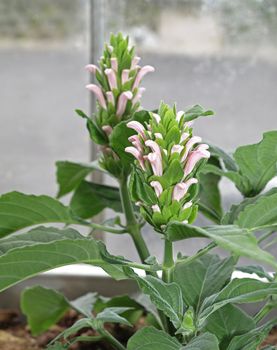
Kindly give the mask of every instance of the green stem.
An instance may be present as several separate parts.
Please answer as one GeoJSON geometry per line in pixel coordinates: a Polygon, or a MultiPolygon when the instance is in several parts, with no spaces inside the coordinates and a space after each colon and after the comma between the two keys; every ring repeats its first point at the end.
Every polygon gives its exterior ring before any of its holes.
{"type": "Polygon", "coordinates": [[[126,222],[127,230],[130,234],[132,238],[137,250],[141,260],[143,262],[151,255],[142,236],[140,230],[140,226],[136,219],[133,208],[130,198],[129,193],[127,182],[127,178],[125,177],[119,182],[120,188],[120,195],[124,213],[126,218],[126,222]]]}
{"type": "Polygon", "coordinates": [[[103,336],[109,343],[113,345],[115,349],[120,350],[126,350],[126,348],[114,337],[105,329],[103,328],[98,330],[99,334],[103,336]]]}
{"type": "Polygon", "coordinates": [[[172,242],[166,239],[165,238],[164,245],[164,253],[163,270],[162,280],[166,282],[169,283],[172,281],[172,271],[174,267],[173,250],[173,246],[172,242]]]}
{"type": "Polygon", "coordinates": [[[192,256],[183,259],[179,259],[178,262],[182,262],[184,264],[189,263],[194,260],[208,253],[209,251],[217,246],[216,243],[213,242],[211,243],[202,249],[197,252],[197,253],[192,256]]]}
{"type": "Polygon", "coordinates": [[[269,303],[266,303],[263,307],[254,317],[255,322],[258,323],[275,307],[271,302],[267,302],[269,303]]]}
{"type": "Polygon", "coordinates": [[[119,229],[103,225],[89,222],[81,220],[79,220],[76,224],[93,228],[94,229],[98,229],[102,231],[119,234],[127,233],[127,230],[125,229],[119,229]]]}

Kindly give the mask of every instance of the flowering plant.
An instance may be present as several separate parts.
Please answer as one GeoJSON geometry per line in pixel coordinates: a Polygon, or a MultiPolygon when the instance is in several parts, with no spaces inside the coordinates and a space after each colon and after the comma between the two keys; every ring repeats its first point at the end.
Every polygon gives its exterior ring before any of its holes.
{"type": "Polygon", "coordinates": [[[58,198],[11,192],[0,196],[0,291],[4,290],[23,280],[56,267],[78,263],[99,266],[116,280],[133,279],[144,296],[109,299],[90,293],[71,302],[58,291],[38,286],[26,289],[22,294],[21,306],[33,334],[38,335],[56,323],[70,307],[80,314],[79,319],[50,343],[48,349],[56,350],[71,349],[75,342],[84,341],[99,345],[109,342],[113,349],[126,350],[243,350],[257,349],[277,321],[273,316],[265,323],[265,317],[277,306],[277,260],[261,246],[267,241],[267,247],[276,243],[274,236],[277,225],[277,188],[264,189],[277,172],[277,131],[266,132],[259,143],[240,147],[231,156],[217,147],[202,142],[201,138],[193,135],[192,123],[199,117],[213,115],[212,111],[203,109],[199,104],[179,113],[175,106],[171,107],[162,102],[156,111],[142,110],[140,101],[143,89],[140,85],[144,75],[155,70],[150,66],[138,67],[139,59],[128,45],[128,39],[119,34],[111,37],[98,66],[90,64],[85,68],[96,76],[97,84],[90,84],[86,87],[96,95],[98,107],[95,116],[89,117],[78,109],[77,114],[86,119],[90,138],[101,147],[99,160],[87,164],[64,161],[57,162],[58,198]],[[134,243],[141,261],[132,261],[109,254],[103,242],[92,238],[96,230],[117,235],[129,234],[134,243]],[[244,198],[224,212],[221,206],[219,183],[222,176],[233,182],[244,198]],[[141,231],[147,222],[164,245],[163,262],[151,255],[141,231]],[[210,242],[190,256],[174,253],[174,242],[205,238],[210,242]],[[95,170],[111,176],[118,182],[118,188],[85,180],[95,170]],[[119,216],[99,224],[92,219],[107,207],[124,214],[124,223],[119,216]],[[254,315],[248,314],[237,305],[263,301],[261,309],[254,315]],[[129,339],[120,341],[110,324],[118,324],[129,328],[129,339]],[[270,266],[271,274],[255,264],[240,266],[240,257],[247,257],[270,266]],[[199,212],[213,222],[204,227],[193,225],[199,212]],[[210,252],[219,246],[228,253],[224,259],[210,252]],[[72,192],[69,205],[62,204],[60,198],[72,192]],[[67,227],[39,226],[47,223],[64,223],[67,227]],[[87,234],[79,233],[75,226],[82,226],[88,229],[87,234]],[[246,277],[234,278],[237,271],[247,273],[246,277]],[[86,335],[87,328],[94,329],[94,334],[86,335]],[[141,318],[144,325],[138,330],[141,318]],[[30,231],[23,230],[35,225],[30,231]]]}

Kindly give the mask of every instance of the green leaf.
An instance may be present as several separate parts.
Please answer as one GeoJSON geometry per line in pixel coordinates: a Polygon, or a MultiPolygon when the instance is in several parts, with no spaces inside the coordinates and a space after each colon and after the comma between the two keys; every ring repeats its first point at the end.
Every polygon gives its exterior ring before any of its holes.
{"type": "MultiPolygon", "coordinates": [[[[127,350],[181,350],[181,345],[176,338],[172,337],[166,333],[162,331],[158,330],[153,327],[145,327],[135,333],[129,340],[127,346],[127,350]]],[[[208,350],[213,350],[212,348],[208,350]]]]}
{"type": "Polygon", "coordinates": [[[202,173],[206,174],[211,173],[219,176],[223,176],[226,177],[235,184],[238,189],[241,193],[246,194],[250,191],[251,191],[251,188],[247,178],[242,176],[239,172],[233,171],[231,170],[225,171],[212,164],[206,164],[201,171],[202,173]]]}
{"type": "MultiPolygon", "coordinates": [[[[222,216],[221,198],[220,193],[218,186],[221,177],[212,173],[205,174],[200,172],[199,177],[199,182],[200,186],[199,191],[199,200],[198,204],[201,212],[216,223],[220,223],[222,216]]],[[[209,162],[218,166],[219,166],[219,162],[216,159],[212,158],[209,161],[209,162]]]]}
{"type": "Polygon", "coordinates": [[[208,333],[204,333],[196,337],[187,345],[181,348],[181,350],[219,350],[218,341],[216,337],[212,334],[208,333]]]}
{"type": "Polygon", "coordinates": [[[71,229],[65,229],[61,230],[49,227],[39,227],[25,234],[15,235],[1,240],[0,271],[0,292],[21,281],[34,276],[42,272],[50,270],[54,268],[71,264],[82,263],[90,264],[102,267],[105,271],[117,279],[121,279],[126,277],[120,266],[113,266],[103,261],[100,254],[97,241],[85,238],[75,230],[71,229]]]}
{"type": "Polygon", "coordinates": [[[56,164],[57,170],[56,174],[59,187],[59,189],[57,197],[59,198],[65,195],[73,190],[78,187],[82,180],[86,178],[87,175],[96,170],[103,172],[106,172],[99,166],[98,161],[96,161],[89,163],[76,163],[68,161],[57,161],[56,164]]]}
{"type": "Polygon", "coordinates": [[[90,135],[90,138],[97,144],[104,145],[108,143],[108,142],[107,138],[105,134],[99,127],[96,122],[96,121],[91,118],[90,118],[82,111],[78,109],[75,110],[75,111],[78,115],[86,120],[86,125],[90,135]]]}
{"type": "Polygon", "coordinates": [[[235,172],[238,171],[238,167],[236,163],[232,157],[227,153],[225,151],[218,147],[209,143],[209,150],[212,156],[220,160],[226,170],[233,171],[235,172]]]}
{"type": "Polygon", "coordinates": [[[65,297],[60,293],[52,289],[45,288],[40,286],[34,286],[24,290],[21,296],[21,309],[23,313],[27,316],[28,324],[30,326],[33,336],[38,335],[45,331],[58,322],[64,314],[69,308],[69,304],[65,297]]]}
{"type": "Polygon", "coordinates": [[[178,183],[182,179],[184,175],[184,171],[181,166],[180,161],[176,159],[174,159],[170,164],[166,170],[163,176],[164,181],[166,181],[169,186],[178,183]]]}
{"type": "Polygon", "coordinates": [[[241,174],[248,179],[251,185],[251,189],[250,193],[245,193],[246,195],[251,196],[255,195],[262,191],[266,185],[277,173],[277,130],[263,133],[263,139],[259,143],[245,146],[239,147],[234,154],[234,158],[238,164],[241,174]]]}
{"type": "Polygon", "coordinates": [[[263,267],[254,265],[249,265],[251,266],[236,266],[236,270],[239,271],[250,274],[256,274],[258,277],[265,278],[269,281],[272,281],[273,279],[273,278],[270,274],[265,271],[263,267]]]}
{"type": "Polygon", "coordinates": [[[256,327],[255,323],[253,319],[244,312],[237,307],[231,304],[229,304],[216,311],[207,318],[204,330],[211,333],[215,335],[219,341],[220,350],[226,350],[231,340],[234,336],[241,335],[250,331],[256,327]]]}
{"type": "Polygon", "coordinates": [[[79,313],[88,317],[91,317],[92,311],[94,306],[97,301],[98,298],[97,293],[92,293],[90,292],[72,301],[70,301],[70,306],[75,309],[79,313]]]}
{"type": "Polygon", "coordinates": [[[130,153],[125,152],[125,148],[132,145],[128,140],[128,138],[136,133],[134,130],[127,127],[127,123],[132,120],[138,121],[144,125],[144,122],[149,120],[149,113],[143,110],[142,111],[136,112],[130,120],[121,122],[115,126],[112,133],[110,137],[110,145],[120,158],[122,162],[122,164],[126,169],[130,169],[130,165],[134,163],[134,158],[130,153]]]}
{"type": "Polygon", "coordinates": [[[263,342],[274,325],[276,325],[276,319],[271,321],[270,321],[264,325],[254,329],[247,333],[242,335],[236,336],[233,338],[228,347],[227,350],[257,350],[257,347],[263,342]]]}
{"type": "MultiPolygon", "coordinates": [[[[253,203],[248,201],[247,205],[242,204],[242,207],[234,223],[243,228],[246,228],[252,230],[257,230],[262,228],[271,227],[277,227],[277,189],[274,189],[267,194],[259,196],[253,203]]],[[[238,210],[236,208],[236,213],[238,210]]]]}
{"type": "Polygon", "coordinates": [[[97,314],[96,319],[96,320],[100,321],[104,324],[105,323],[118,323],[126,325],[131,327],[132,325],[127,319],[119,315],[131,309],[130,307],[111,307],[105,309],[101,312],[97,314]]]}
{"type": "Polygon", "coordinates": [[[217,255],[212,255],[208,254],[188,263],[182,262],[176,264],[173,274],[173,281],[177,283],[181,289],[184,301],[187,306],[193,306],[196,313],[197,313],[204,299],[213,294],[221,290],[224,285],[229,282],[234,268],[234,263],[233,258],[220,259],[217,255]]]}
{"type": "Polygon", "coordinates": [[[184,118],[186,122],[189,121],[191,121],[199,117],[204,116],[210,116],[214,115],[214,112],[211,110],[206,110],[200,105],[194,105],[194,106],[187,110],[184,115],[186,117],[184,118]]]}
{"type": "Polygon", "coordinates": [[[248,232],[249,231],[234,225],[215,225],[202,228],[178,222],[172,222],[167,226],[166,231],[167,238],[172,241],[176,241],[193,237],[207,237],[213,240],[218,246],[234,253],[240,256],[244,256],[272,265],[275,269],[277,266],[277,261],[271,254],[259,248],[257,240],[254,235],[248,232]]]}
{"type": "Polygon", "coordinates": [[[137,276],[132,270],[128,269],[128,273],[130,277],[136,280],[140,288],[145,294],[149,295],[151,300],[159,310],[163,311],[166,316],[171,320],[176,329],[180,327],[183,314],[183,306],[182,295],[181,290],[177,283],[166,283],[159,279],[155,277],[151,276],[147,276],[144,278],[137,276]]]}
{"type": "Polygon", "coordinates": [[[206,298],[201,307],[199,318],[199,324],[201,325],[207,317],[217,310],[228,304],[235,303],[241,304],[242,303],[249,303],[263,301],[270,295],[277,295],[277,283],[272,283],[264,282],[257,280],[249,278],[245,278],[243,279],[233,279],[223,290],[218,293],[206,298]]]}
{"type": "Polygon", "coordinates": [[[70,203],[70,207],[75,214],[80,217],[84,219],[90,218],[96,215],[106,208],[110,208],[118,212],[122,212],[122,209],[119,191],[118,188],[112,187],[107,185],[97,184],[92,182],[82,181],[73,196],[70,203]]]}
{"type": "Polygon", "coordinates": [[[64,223],[68,224],[76,222],[71,216],[68,208],[57,200],[48,196],[41,195],[43,196],[28,195],[17,192],[11,192],[0,196],[0,238],[23,228],[43,223],[64,223]]]}

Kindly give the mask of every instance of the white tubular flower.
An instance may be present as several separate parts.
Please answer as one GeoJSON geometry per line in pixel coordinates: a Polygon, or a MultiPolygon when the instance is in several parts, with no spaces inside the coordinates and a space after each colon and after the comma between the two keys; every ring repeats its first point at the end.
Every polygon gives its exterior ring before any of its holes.
{"type": "Polygon", "coordinates": [[[137,148],[133,147],[126,147],[125,150],[125,152],[132,154],[139,162],[140,165],[143,170],[146,170],[143,157],[142,153],[140,152],[139,151],[137,148]]]}
{"type": "Polygon", "coordinates": [[[201,137],[195,136],[194,136],[186,143],[185,147],[185,151],[183,155],[181,160],[182,162],[186,160],[187,157],[189,152],[196,143],[200,143],[202,141],[201,137]]]}
{"type": "Polygon", "coordinates": [[[207,150],[209,146],[205,144],[201,144],[193,151],[191,151],[189,155],[185,166],[184,173],[185,176],[189,175],[191,173],[198,161],[204,158],[209,158],[210,156],[210,152],[207,150]]]}
{"type": "Polygon", "coordinates": [[[154,175],[158,176],[162,176],[163,172],[162,161],[160,156],[156,153],[149,153],[146,157],[149,161],[151,165],[154,175]]]}
{"type": "Polygon", "coordinates": [[[154,67],[153,67],[149,65],[142,67],[137,74],[137,75],[134,82],[133,87],[133,89],[138,88],[139,85],[143,77],[148,73],[153,72],[155,71],[154,67]]]}
{"type": "Polygon", "coordinates": [[[106,102],[102,91],[100,87],[94,84],[90,84],[86,85],[86,87],[87,89],[94,93],[99,103],[102,108],[107,109],[106,102]]]}
{"type": "Polygon", "coordinates": [[[127,91],[125,92],[124,92],[119,96],[117,108],[116,114],[119,118],[120,117],[124,114],[126,107],[127,101],[132,99],[133,95],[131,91],[127,91]]]}
{"type": "Polygon", "coordinates": [[[189,187],[193,184],[195,184],[199,181],[195,178],[191,178],[193,179],[189,179],[188,181],[176,184],[173,191],[172,199],[178,201],[178,202],[183,199],[183,197],[187,194],[189,187]]]}
{"type": "Polygon", "coordinates": [[[153,205],[152,208],[153,212],[161,213],[160,207],[156,204],[157,205],[153,205]]]}
{"type": "Polygon", "coordinates": [[[114,71],[117,72],[118,68],[118,62],[116,57],[112,57],[110,61],[111,61],[111,66],[114,71]]]}
{"type": "Polygon", "coordinates": [[[106,70],[105,68],[105,73],[107,77],[109,85],[111,90],[116,89],[117,89],[117,80],[116,75],[113,69],[111,69],[107,68],[106,70]]]}
{"type": "Polygon", "coordinates": [[[163,190],[162,186],[159,181],[151,181],[150,184],[154,189],[157,196],[159,198],[163,191],[163,190]]]}
{"type": "Polygon", "coordinates": [[[146,129],[144,127],[140,122],[136,121],[131,121],[127,123],[127,127],[132,129],[134,130],[144,139],[146,138],[145,133],[146,129]]]}

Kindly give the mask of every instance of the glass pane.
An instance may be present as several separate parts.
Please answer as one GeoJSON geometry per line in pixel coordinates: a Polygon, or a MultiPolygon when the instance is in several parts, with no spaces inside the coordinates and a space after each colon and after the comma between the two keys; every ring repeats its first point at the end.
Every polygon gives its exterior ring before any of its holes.
{"type": "Polygon", "coordinates": [[[55,160],[71,159],[87,161],[89,157],[89,150],[88,139],[83,121],[75,116],[74,109],[81,108],[88,111],[88,94],[84,87],[87,75],[83,68],[88,60],[88,8],[89,2],[82,0],[62,0],[58,1],[50,0],[0,0],[0,71],[1,81],[0,98],[1,102],[0,153],[1,168],[0,173],[0,185],[1,193],[13,190],[34,193],[48,193],[52,195],[56,193],[55,175],[55,160]]]}

